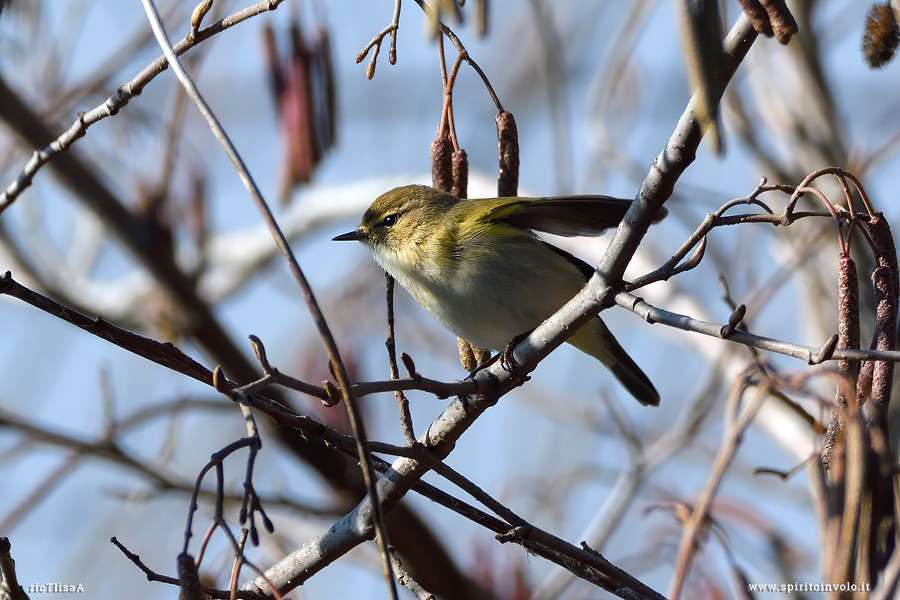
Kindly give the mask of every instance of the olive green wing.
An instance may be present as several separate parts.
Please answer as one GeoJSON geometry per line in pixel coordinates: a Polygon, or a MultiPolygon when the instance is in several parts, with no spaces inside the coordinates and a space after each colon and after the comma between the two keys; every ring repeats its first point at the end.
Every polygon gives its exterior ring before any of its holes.
{"type": "MultiPolygon", "coordinates": [[[[599,235],[608,229],[617,226],[633,201],[605,196],[585,196],[577,195],[536,199],[526,198],[519,198],[513,201],[506,199],[497,199],[499,203],[487,212],[484,219],[503,223],[517,228],[538,231],[567,237],[599,235]]],[[[663,208],[657,216],[656,221],[664,217],[668,212],[663,208]]]]}
{"type": "Polygon", "coordinates": [[[594,275],[595,268],[583,260],[560,248],[543,240],[540,240],[544,245],[558,255],[566,260],[576,268],[581,274],[586,282],[594,275]]]}

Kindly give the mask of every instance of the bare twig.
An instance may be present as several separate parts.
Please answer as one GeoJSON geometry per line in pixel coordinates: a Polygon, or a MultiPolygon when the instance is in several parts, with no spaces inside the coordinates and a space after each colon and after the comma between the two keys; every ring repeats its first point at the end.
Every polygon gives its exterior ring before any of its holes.
{"type": "MultiPolygon", "coordinates": [[[[211,386],[213,373],[171,344],[158,342],[118,327],[98,317],[92,319],[35,292],[13,280],[8,271],[0,277],[0,295],[5,294],[18,299],[61,319],[136,355],[211,386]]],[[[418,390],[433,394],[439,398],[445,398],[460,394],[476,393],[477,383],[472,380],[445,383],[413,373],[412,377],[396,380],[356,383],[351,386],[355,397],[384,392],[418,390]]],[[[267,375],[234,391],[252,395],[271,385],[280,385],[322,399],[328,398],[324,388],[288,376],[261,359],[261,365],[267,375]]],[[[256,336],[250,336],[255,348],[262,348],[262,344],[256,336]]]]}
{"type": "MultiPolygon", "coordinates": [[[[502,112],[503,108],[489,80],[483,70],[478,65],[469,55],[467,51],[455,33],[451,30],[443,23],[439,21],[439,27],[442,34],[447,36],[457,49],[461,60],[465,60],[476,72],[482,80],[498,111],[502,112]]],[[[427,15],[430,9],[423,0],[414,0],[427,15]]]]}
{"type": "Polygon", "coordinates": [[[390,552],[391,561],[399,582],[413,593],[418,600],[436,600],[435,596],[423,588],[412,577],[403,566],[401,561],[395,550],[391,547],[390,552]]]}
{"type": "Polygon", "coordinates": [[[389,53],[389,61],[392,65],[396,64],[397,57],[396,48],[396,41],[399,28],[399,23],[402,0],[395,0],[393,16],[391,23],[371,40],[358,55],[355,62],[358,64],[363,61],[369,52],[374,46],[374,51],[366,70],[366,75],[369,80],[373,78],[375,70],[377,57],[379,53],[383,39],[386,35],[390,34],[391,38],[391,45],[389,53]]]}
{"type": "MultiPolygon", "coordinates": [[[[852,200],[844,178],[849,178],[850,174],[836,167],[814,171],[797,187],[783,184],[769,185],[764,177],[748,197],[731,200],[720,207],[715,213],[709,214],[673,256],[659,268],[634,280],[625,287],[630,291],[654,282],[667,280],[677,274],[696,267],[702,259],[708,234],[717,227],[747,223],[765,223],[777,226],[787,226],[800,219],[812,217],[822,217],[829,216],[839,223],[851,221],[854,214],[852,200]],[[824,197],[820,191],[810,185],[814,179],[829,174],[835,175],[844,185],[851,213],[837,213],[830,202],[824,197]],[[760,199],[761,195],[769,192],[780,192],[791,196],[782,213],[775,213],[770,206],[760,199]],[[796,202],[805,194],[816,195],[825,207],[825,211],[796,211],[796,202]],[[727,211],[739,205],[757,205],[765,212],[758,214],[748,214],[726,215],[727,211]],[[695,253],[685,262],[681,263],[692,249],[695,253]]],[[[841,235],[838,239],[842,247],[847,244],[841,235]]],[[[863,195],[861,186],[856,186],[863,195]]]]}
{"type": "Polygon", "coordinates": [[[207,369],[186,355],[170,343],[161,343],[117,327],[99,317],[92,319],[72,310],[21,285],[13,280],[10,273],[6,272],[0,279],[0,295],[4,294],[14,297],[76,326],[146,359],[212,386],[212,372],[207,369]]]}
{"type": "MultiPolygon", "coordinates": [[[[394,330],[394,311],[393,294],[395,285],[394,278],[385,271],[388,333],[385,344],[387,348],[391,380],[399,380],[399,372],[396,359],[396,352],[394,330]]],[[[412,447],[416,442],[408,400],[402,390],[395,390],[395,397],[399,406],[401,427],[407,445],[412,447]]]]}
{"type": "MultiPolygon", "coordinates": [[[[115,546],[134,564],[144,573],[148,581],[154,581],[179,586],[181,581],[178,578],[162,575],[149,568],[140,558],[140,556],[129,551],[116,537],[111,537],[110,542],[115,546]]],[[[206,586],[201,583],[200,587],[204,593],[208,594],[210,597],[219,599],[232,598],[231,590],[219,590],[206,586]]],[[[233,597],[244,600],[253,600],[257,596],[241,590],[233,597]]]]}
{"type": "MultiPolygon", "coordinates": [[[[187,556],[189,541],[193,534],[192,529],[193,516],[198,507],[197,500],[204,477],[211,469],[215,469],[216,483],[215,507],[213,519],[202,543],[196,559],[197,565],[201,562],[207,545],[214,530],[220,529],[230,541],[235,557],[241,557],[241,562],[249,567],[261,577],[268,584],[268,589],[277,600],[281,599],[280,593],[265,577],[261,570],[257,567],[243,555],[242,548],[233,534],[224,517],[224,459],[236,451],[245,447],[249,449],[248,465],[252,467],[253,459],[260,446],[259,437],[246,437],[235,441],[213,454],[198,476],[192,496],[185,529],[184,542],[182,556],[187,556]]],[[[259,509],[267,529],[271,533],[274,527],[262,511],[257,499],[251,489],[246,493],[253,495],[256,502],[255,508],[259,509]]],[[[254,536],[254,525],[251,519],[251,536],[254,536]]]]}
{"type": "Polygon", "coordinates": [[[698,549],[700,534],[707,520],[712,502],[727,470],[740,444],[743,434],[755,415],[763,400],[768,397],[772,381],[767,377],[758,384],[755,395],[743,409],[739,408],[745,390],[752,385],[751,378],[759,373],[758,367],[753,366],[736,382],[730,395],[726,412],[725,432],[722,443],[706,485],[696,503],[682,535],[673,579],[669,594],[670,600],[677,600],[680,596],[694,555],[698,549]]]}
{"type": "MultiPolygon", "coordinates": [[[[900,362],[900,351],[869,350],[834,348],[830,340],[820,347],[804,346],[752,334],[735,329],[727,338],[730,341],[800,359],[812,365],[828,360],[846,359],[859,360],[877,360],[893,362],[900,362]]],[[[691,331],[714,337],[721,338],[722,329],[727,329],[727,325],[712,323],[658,308],[627,292],[619,292],[614,298],[618,305],[631,311],[651,323],[659,323],[687,331],[691,331]]]]}

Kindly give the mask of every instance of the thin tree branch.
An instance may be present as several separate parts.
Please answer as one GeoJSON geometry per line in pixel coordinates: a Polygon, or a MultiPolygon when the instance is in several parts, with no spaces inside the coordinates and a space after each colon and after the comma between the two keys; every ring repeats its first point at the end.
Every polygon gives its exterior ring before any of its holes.
{"type": "Polygon", "coordinates": [[[169,42],[152,0],[142,0],[153,31],[170,65],[188,94],[203,114],[215,136],[221,143],[271,232],[288,265],[291,272],[306,300],[335,370],[361,459],[360,463],[368,495],[373,501],[372,508],[377,542],[382,554],[384,573],[390,595],[394,600],[398,598],[388,551],[387,527],[382,509],[377,501],[374,473],[372,469],[362,417],[353,395],[350,379],[335,342],[311,288],[271,211],[232,143],[180,63],[174,50],[169,42]]]}
{"type": "Polygon", "coordinates": [[[900,351],[868,350],[831,347],[830,340],[821,347],[805,346],[752,334],[738,329],[731,328],[726,324],[712,323],[655,307],[643,300],[627,292],[619,292],[615,297],[616,303],[640,316],[650,323],[659,323],[686,331],[699,333],[756,348],[797,358],[811,365],[819,364],[827,360],[849,359],[854,360],[874,360],[892,362],[900,362],[900,351]]]}
{"type": "MultiPolygon", "coordinates": [[[[70,128],[47,146],[35,152],[15,181],[0,194],[0,215],[14,202],[22,192],[30,186],[37,172],[57,155],[66,150],[76,141],[85,135],[90,126],[107,117],[115,115],[135,97],[141,94],[145,86],[168,67],[168,60],[164,57],[159,57],[129,82],[119,87],[116,92],[102,104],[88,112],[80,112],[76,121],[70,128]]],[[[192,40],[184,39],[174,47],[176,55],[182,54],[194,46],[227,29],[263,12],[275,10],[283,0],[263,0],[213,24],[201,31],[192,40]]],[[[0,91],[0,102],[4,101],[5,94],[0,91]]]]}

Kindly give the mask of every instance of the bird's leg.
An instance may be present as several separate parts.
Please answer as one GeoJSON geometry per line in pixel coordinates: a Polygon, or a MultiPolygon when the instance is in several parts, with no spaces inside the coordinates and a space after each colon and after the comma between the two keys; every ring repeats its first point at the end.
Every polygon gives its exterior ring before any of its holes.
{"type": "Polygon", "coordinates": [[[516,361],[513,355],[514,348],[534,330],[530,330],[513,338],[507,345],[503,351],[499,352],[487,360],[471,371],[466,379],[472,378],[480,371],[494,364],[499,360],[501,364],[502,368],[514,376],[519,378],[524,382],[530,380],[529,376],[520,373],[520,366],[516,361]]]}

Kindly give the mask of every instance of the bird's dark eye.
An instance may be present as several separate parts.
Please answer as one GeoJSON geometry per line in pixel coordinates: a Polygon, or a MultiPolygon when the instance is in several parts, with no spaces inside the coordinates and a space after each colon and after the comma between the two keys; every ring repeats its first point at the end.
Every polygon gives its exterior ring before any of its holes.
{"type": "Polygon", "coordinates": [[[382,220],[381,224],[385,227],[390,227],[397,223],[398,217],[399,216],[395,213],[391,214],[387,214],[382,220]]]}

